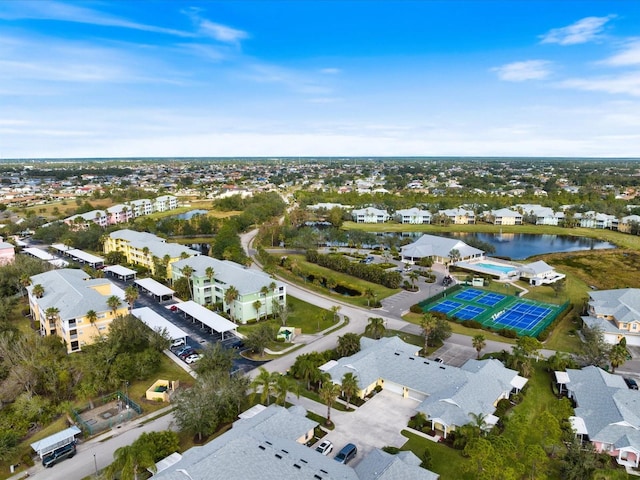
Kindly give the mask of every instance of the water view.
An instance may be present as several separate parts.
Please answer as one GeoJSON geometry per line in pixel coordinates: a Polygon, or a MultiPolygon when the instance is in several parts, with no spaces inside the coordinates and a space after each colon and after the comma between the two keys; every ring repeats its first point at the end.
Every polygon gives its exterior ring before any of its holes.
{"type": "Polygon", "coordinates": [[[208,213],[208,210],[196,209],[180,214],[174,216],[177,218],[183,220],[190,220],[193,216],[198,215],[203,215],[208,213]]]}

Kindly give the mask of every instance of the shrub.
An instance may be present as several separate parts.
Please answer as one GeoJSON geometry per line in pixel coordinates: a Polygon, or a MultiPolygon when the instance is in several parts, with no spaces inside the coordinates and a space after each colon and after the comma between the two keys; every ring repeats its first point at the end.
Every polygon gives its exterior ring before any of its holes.
{"type": "Polygon", "coordinates": [[[401,451],[400,448],[392,446],[385,446],[381,449],[385,452],[394,455],[398,454],[401,451]]]}
{"type": "Polygon", "coordinates": [[[537,337],[539,341],[543,342],[547,340],[550,334],[549,328],[543,330],[537,337]]]}
{"type": "Polygon", "coordinates": [[[505,414],[511,407],[511,402],[507,399],[502,399],[498,401],[494,415],[500,418],[502,418],[505,414]]]}
{"type": "Polygon", "coordinates": [[[517,333],[515,330],[504,328],[497,330],[498,334],[506,338],[510,338],[514,339],[517,338],[517,333]]]}
{"type": "Polygon", "coordinates": [[[462,321],[462,325],[466,327],[476,329],[481,329],[483,325],[479,322],[475,320],[469,319],[471,320],[466,320],[462,321]]]}
{"type": "Polygon", "coordinates": [[[412,306],[411,304],[410,311],[411,313],[422,314],[423,312],[423,311],[419,304],[413,304],[412,306]]]}

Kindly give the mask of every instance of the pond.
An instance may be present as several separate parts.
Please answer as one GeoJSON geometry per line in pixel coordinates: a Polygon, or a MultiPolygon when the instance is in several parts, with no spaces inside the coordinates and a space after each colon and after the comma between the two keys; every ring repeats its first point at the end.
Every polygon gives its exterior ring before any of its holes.
{"type": "Polygon", "coordinates": [[[614,244],[609,242],[590,238],[547,234],[543,235],[512,233],[507,234],[485,233],[453,233],[442,236],[458,238],[465,242],[465,238],[474,237],[481,241],[488,243],[494,246],[496,250],[491,256],[504,257],[516,260],[522,260],[532,256],[549,253],[607,249],[617,248],[614,244]]]}
{"type": "Polygon", "coordinates": [[[198,215],[203,215],[208,213],[208,210],[199,209],[195,209],[181,214],[175,215],[175,219],[176,218],[183,220],[190,220],[193,216],[198,215]]]}

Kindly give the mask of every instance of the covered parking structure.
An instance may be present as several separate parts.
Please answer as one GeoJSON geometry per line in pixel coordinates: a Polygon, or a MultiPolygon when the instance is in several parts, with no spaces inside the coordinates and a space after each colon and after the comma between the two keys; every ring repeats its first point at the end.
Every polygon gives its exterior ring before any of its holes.
{"type": "Polygon", "coordinates": [[[151,278],[147,278],[143,279],[139,279],[134,282],[137,286],[147,293],[157,298],[159,302],[170,300],[173,298],[174,291],[171,289],[151,278]]]}
{"type": "Polygon", "coordinates": [[[108,274],[112,275],[120,280],[125,281],[134,280],[136,276],[137,272],[136,271],[120,265],[114,265],[112,266],[104,267],[104,271],[108,274]]]}
{"type": "Polygon", "coordinates": [[[41,458],[59,448],[74,442],[76,441],[76,435],[81,434],[81,430],[76,426],[71,427],[44,438],[36,442],[31,443],[31,447],[39,456],[41,458]]]}
{"type": "Polygon", "coordinates": [[[183,312],[186,318],[188,318],[193,322],[200,322],[203,328],[210,328],[212,335],[214,331],[220,334],[223,341],[225,332],[234,331],[237,329],[237,325],[214,312],[213,312],[193,301],[188,301],[175,304],[176,308],[183,312]]]}
{"type": "Polygon", "coordinates": [[[170,338],[174,340],[182,338],[185,339],[188,335],[187,333],[148,307],[143,307],[141,308],[133,309],[131,313],[153,330],[166,330],[170,338]]]}
{"type": "Polygon", "coordinates": [[[104,258],[94,255],[79,249],[73,249],[65,252],[65,254],[74,260],[81,264],[86,264],[94,268],[98,268],[104,266],[104,258]]]}

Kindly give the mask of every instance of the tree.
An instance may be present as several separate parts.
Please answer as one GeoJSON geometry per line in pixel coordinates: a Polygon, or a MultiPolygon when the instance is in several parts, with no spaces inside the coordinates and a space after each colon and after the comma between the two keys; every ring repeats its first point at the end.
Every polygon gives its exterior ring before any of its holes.
{"type": "Polygon", "coordinates": [[[628,353],[627,349],[621,344],[617,344],[610,349],[608,358],[611,365],[611,373],[614,373],[616,368],[617,368],[625,363],[627,359],[628,353]]]}
{"type": "Polygon", "coordinates": [[[277,372],[269,372],[263,367],[259,367],[259,373],[250,384],[253,389],[253,393],[255,396],[259,390],[261,392],[260,401],[268,406],[270,403],[270,399],[271,395],[274,391],[278,377],[281,375],[277,372]]]}
{"type": "Polygon", "coordinates": [[[151,452],[147,446],[143,444],[136,444],[134,441],[134,444],[118,448],[114,453],[114,461],[105,471],[107,478],[112,479],[118,478],[121,480],[138,480],[138,474],[146,469],[150,469],[154,472],[156,471],[155,462],[151,452]]]}
{"type": "Polygon", "coordinates": [[[21,296],[24,296],[24,292],[26,291],[26,287],[30,286],[31,284],[31,279],[28,273],[22,273],[20,277],[20,284],[22,288],[21,291],[21,296]]]}
{"type": "Polygon", "coordinates": [[[99,336],[99,330],[96,325],[97,320],[98,316],[96,311],[91,309],[92,310],[87,311],[86,316],[87,320],[89,321],[92,326],[96,327],[99,336]]]}
{"type": "Polygon", "coordinates": [[[591,442],[583,446],[580,440],[574,437],[567,447],[567,451],[561,463],[560,473],[563,480],[582,480],[592,478],[597,466],[597,460],[595,451],[591,442]]]}
{"type": "Polygon", "coordinates": [[[411,281],[412,289],[415,290],[416,290],[416,283],[419,278],[419,273],[414,270],[413,269],[408,275],[411,281]]]}
{"type": "Polygon", "coordinates": [[[551,284],[553,290],[555,295],[555,297],[557,297],[566,290],[566,279],[561,279],[551,284]]]}
{"type": "Polygon", "coordinates": [[[449,256],[450,262],[451,264],[455,264],[457,262],[461,259],[461,255],[459,250],[457,249],[452,249],[449,253],[448,258],[449,256]]]}
{"type": "Polygon", "coordinates": [[[260,309],[262,305],[262,303],[260,300],[256,300],[253,302],[253,306],[256,311],[256,320],[260,321],[260,309]]]}
{"type": "Polygon", "coordinates": [[[44,294],[45,291],[43,286],[40,284],[35,284],[32,290],[33,295],[37,298],[42,298],[44,294]]]}
{"type": "MultiPolygon", "coordinates": [[[[269,295],[270,290],[268,286],[264,285],[260,288],[260,293],[263,297],[264,298],[264,302],[265,303],[261,304],[265,306],[265,319],[267,316],[267,302],[266,304],[267,298],[268,293],[269,295]]],[[[259,315],[258,318],[259,320],[259,315]]]]}
{"type": "Polygon", "coordinates": [[[424,353],[426,356],[427,352],[430,338],[436,327],[436,320],[434,316],[429,313],[425,313],[421,322],[420,326],[422,330],[422,333],[424,337],[424,353]]]}
{"type": "Polygon", "coordinates": [[[114,318],[118,309],[122,304],[122,303],[121,299],[117,296],[115,295],[111,295],[113,296],[108,297],[106,302],[107,306],[111,309],[113,317],[114,315],[114,318]]]}
{"type": "Polygon", "coordinates": [[[187,279],[188,287],[189,285],[189,294],[188,299],[194,298],[193,297],[193,293],[191,283],[191,278],[194,272],[194,270],[191,266],[187,265],[185,265],[181,270],[182,275],[187,279]]]}
{"type": "Polygon", "coordinates": [[[269,343],[275,340],[277,332],[274,326],[267,323],[262,323],[248,334],[245,339],[245,343],[253,352],[258,353],[261,357],[264,356],[265,349],[269,343]]]}
{"type": "Polygon", "coordinates": [[[239,291],[233,286],[229,286],[225,292],[224,296],[224,300],[226,307],[233,321],[234,318],[234,312],[233,303],[238,299],[239,295],[239,291]]]}
{"type": "Polygon", "coordinates": [[[609,352],[611,346],[604,339],[604,335],[601,329],[596,326],[592,328],[585,325],[582,329],[584,341],[582,345],[582,353],[580,356],[581,362],[585,365],[595,365],[601,367],[607,364],[609,352]]]}
{"type": "Polygon", "coordinates": [[[347,411],[349,408],[350,401],[352,397],[357,395],[360,389],[358,383],[358,378],[352,372],[348,372],[343,375],[341,383],[342,392],[346,399],[347,405],[347,411]]]}
{"type": "Polygon", "coordinates": [[[575,368],[575,363],[568,353],[559,351],[558,351],[551,355],[548,359],[548,366],[550,370],[555,371],[563,371],[569,368],[575,368]]]}
{"type": "Polygon", "coordinates": [[[132,310],[136,300],[137,300],[139,296],[139,292],[137,288],[133,285],[130,285],[125,288],[124,294],[125,292],[125,299],[126,301],[129,305],[129,312],[131,313],[132,310]]]}
{"type": "Polygon", "coordinates": [[[482,334],[476,334],[472,339],[472,345],[475,350],[476,350],[477,354],[477,359],[481,358],[480,357],[480,352],[485,348],[486,344],[486,339],[484,335],[482,334]]]}
{"type": "Polygon", "coordinates": [[[383,318],[377,317],[373,317],[368,319],[368,323],[365,329],[365,334],[375,339],[379,339],[384,335],[386,331],[385,322],[383,318]]]}
{"type": "Polygon", "coordinates": [[[340,386],[330,381],[325,381],[319,391],[319,395],[322,400],[327,406],[327,414],[326,425],[331,425],[332,423],[330,417],[332,407],[339,395],[341,391],[340,386]]]}
{"type": "Polygon", "coordinates": [[[360,338],[357,334],[353,333],[347,333],[343,335],[338,337],[337,342],[336,353],[341,357],[347,357],[352,355],[360,351],[360,338]]]}
{"type": "Polygon", "coordinates": [[[339,311],[341,310],[341,306],[339,305],[335,305],[331,307],[331,311],[333,315],[334,322],[338,320],[339,318],[339,311]]]}
{"type": "Polygon", "coordinates": [[[367,306],[370,307],[371,305],[371,300],[375,300],[376,296],[375,292],[371,287],[367,287],[365,290],[365,296],[367,299],[367,306]]]}
{"type": "Polygon", "coordinates": [[[293,392],[297,394],[298,398],[300,393],[299,384],[291,380],[288,376],[284,375],[278,374],[274,384],[273,389],[275,396],[276,403],[284,406],[286,402],[286,397],[289,392],[293,392]]]}
{"type": "Polygon", "coordinates": [[[233,349],[224,348],[219,342],[207,344],[201,352],[201,358],[195,365],[195,369],[198,374],[201,375],[208,373],[229,373],[233,367],[233,362],[237,354],[233,349]]]}
{"type": "Polygon", "coordinates": [[[291,308],[287,303],[281,304],[275,296],[272,300],[272,310],[275,316],[276,316],[281,320],[282,326],[286,326],[289,315],[291,311],[291,308]]]}

